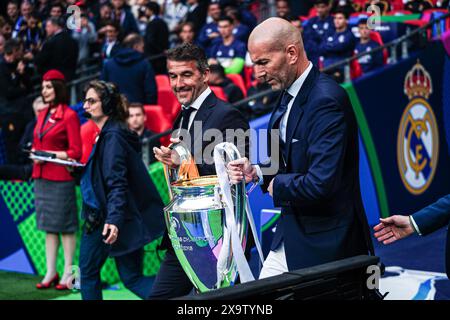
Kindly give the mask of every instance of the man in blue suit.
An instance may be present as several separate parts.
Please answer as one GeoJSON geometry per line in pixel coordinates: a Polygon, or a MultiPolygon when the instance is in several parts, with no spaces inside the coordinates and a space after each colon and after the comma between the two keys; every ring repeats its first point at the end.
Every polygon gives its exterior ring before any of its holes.
{"type": "MultiPolygon", "coordinates": [[[[386,245],[409,236],[414,233],[424,236],[429,234],[445,226],[449,226],[450,222],[450,194],[441,198],[434,203],[409,216],[395,215],[384,219],[380,219],[380,223],[374,227],[375,232],[374,236],[381,242],[386,245]]],[[[446,252],[446,272],[448,277],[450,278],[450,233],[447,233],[446,252]]]]}
{"type": "MultiPolygon", "coordinates": [[[[358,170],[358,136],[356,120],[347,94],[335,81],[320,72],[307,58],[299,30],[283,19],[269,18],[256,27],[250,36],[248,45],[251,58],[254,64],[256,77],[263,79],[275,89],[283,90],[281,96],[269,122],[269,144],[279,144],[279,171],[274,175],[262,174],[264,169],[250,164],[249,160],[245,158],[231,162],[228,167],[230,177],[233,184],[245,178],[246,182],[257,181],[270,193],[276,207],[281,207],[281,217],[276,230],[270,253],[264,263],[260,278],[277,275],[284,272],[312,266],[357,255],[373,252],[368,226],[360,194],[358,170]]],[[[271,154],[272,167],[278,154],[271,154]]]]}

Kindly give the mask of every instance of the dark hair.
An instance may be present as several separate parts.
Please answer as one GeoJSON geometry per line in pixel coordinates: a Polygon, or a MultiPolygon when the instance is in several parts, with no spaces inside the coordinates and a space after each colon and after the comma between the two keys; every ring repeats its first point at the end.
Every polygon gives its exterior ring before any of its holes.
{"type": "Polygon", "coordinates": [[[209,68],[207,60],[206,55],[203,49],[194,44],[188,43],[184,43],[180,45],[167,51],[167,60],[178,61],[195,61],[198,69],[202,74],[209,68]]]}
{"type": "Polygon", "coordinates": [[[10,39],[6,41],[5,40],[4,49],[4,53],[7,55],[9,55],[13,53],[17,50],[21,48],[22,44],[22,43],[19,39],[15,38],[14,39],[10,39]]]}
{"type": "Polygon", "coordinates": [[[183,22],[185,23],[181,23],[180,28],[180,33],[185,26],[190,26],[190,27],[195,34],[195,27],[193,23],[191,22],[183,22]]]}
{"type": "Polygon", "coordinates": [[[226,77],[224,69],[220,64],[213,64],[209,66],[210,70],[210,73],[218,74],[221,78],[225,78],[226,77]]]}
{"type": "Polygon", "coordinates": [[[104,24],[104,26],[112,26],[117,30],[115,31],[120,32],[120,28],[121,28],[119,23],[117,21],[113,20],[107,20],[104,24]]]}
{"type": "Polygon", "coordinates": [[[360,20],[359,18],[358,25],[358,26],[362,24],[367,25],[367,23],[368,19],[366,18],[361,18],[360,20]]]}
{"type": "Polygon", "coordinates": [[[325,4],[323,5],[328,5],[330,4],[330,0],[316,0],[314,4],[314,5],[325,4]]]}
{"type": "Polygon", "coordinates": [[[11,4],[16,5],[17,9],[18,8],[20,7],[19,2],[18,0],[11,0],[7,2],[7,5],[11,4]]]}
{"type": "Polygon", "coordinates": [[[141,103],[135,102],[128,104],[128,109],[134,108],[138,108],[142,110],[142,111],[145,116],[145,109],[143,104],[141,103]]]}
{"type": "Polygon", "coordinates": [[[89,89],[93,89],[97,94],[101,100],[103,112],[106,114],[105,110],[105,106],[108,100],[110,101],[111,105],[111,113],[109,114],[110,118],[120,122],[125,122],[128,117],[128,101],[124,95],[120,94],[117,86],[113,83],[95,80],[89,82],[85,88],[85,94],[89,89]]]}
{"type": "Polygon", "coordinates": [[[128,48],[132,48],[136,45],[141,43],[144,42],[144,38],[140,35],[136,33],[132,33],[128,35],[127,35],[123,41],[122,43],[123,47],[128,48]]]}
{"type": "Polygon", "coordinates": [[[53,3],[50,7],[50,11],[55,7],[59,7],[61,10],[63,14],[64,12],[64,6],[60,3],[53,3]]]}
{"type": "Polygon", "coordinates": [[[158,3],[151,1],[146,4],[146,8],[147,8],[153,12],[156,16],[160,14],[160,5],[158,3]]]}
{"type": "Polygon", "coordinates": [[[61,28],[65,27],[64,26],[64,19],[61,17],[49,17],[47,20],[48,23],[49,21],[52,25],[57,26],[61,28]]]}
{"type": "Polygon", "coordinates": [[[222,15],[218,20],[218,22],[223,21],[227,21],[232,25],[234,21],[233,20],[230,16],[224,15],[222,15]]]}
{"type": "Polygon", "coordinates": [[[51,83],[55,93],[55,98],[53,102],[53,105],[66,104],[68,104],[69,100],[68,91],[65,82],[61,80],[50,80],[50,84],[51,83]]]}
{"type": "Polygon", "coordinates": [[[239,10],[235,7],[230,6],[226,11],[226,15],[231,17],[233,19],[232,15],[234,18],[240,22],[241,22],[242,18],[242,16],[239,10]]]}
{"type": "Polygon", "coordinates": [[[345,10],[341,8],[339,8],[335,11],[335,15],[340,14],[344,15],[345,19],[348,20],[349,18],[349,13],[345,10]]]}

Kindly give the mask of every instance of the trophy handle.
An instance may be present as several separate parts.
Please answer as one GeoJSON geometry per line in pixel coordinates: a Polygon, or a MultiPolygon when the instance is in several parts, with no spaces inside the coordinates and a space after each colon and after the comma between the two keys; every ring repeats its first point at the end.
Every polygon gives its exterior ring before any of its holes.
{"type": "Polygon", "coordinates": [[[169,144],[169,148],[175,152],[177,159],[173,159],[179,164],[178,167],[171,167],[167,165],[164,165],[164,171],[169,191],[170,199],[173,199],[172,186],[175,183],[192,179],[199,177],[199,173],[198,168],[193,157],[185,143],[181,142],[169,144]]]}

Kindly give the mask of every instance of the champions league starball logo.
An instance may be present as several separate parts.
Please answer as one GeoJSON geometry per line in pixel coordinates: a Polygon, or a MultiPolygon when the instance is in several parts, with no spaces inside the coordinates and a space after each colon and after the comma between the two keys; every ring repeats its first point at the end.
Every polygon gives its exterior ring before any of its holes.
{"type": "Polygon", "coordinates": [[[419,195],[426,191],[432,181],[437,168],[439,144],[439,140],[438,129],[436,119],[432,109],[427,100],[433,91],[432,82],[430,75],[420,63],[419,59],[412,69],[407,73],[404,84],[404,92],[410,100],[402,115],[398,132],[397,151],[397,158],[400,175],[404,185],[409,192],[415,195],[419,195]]]}

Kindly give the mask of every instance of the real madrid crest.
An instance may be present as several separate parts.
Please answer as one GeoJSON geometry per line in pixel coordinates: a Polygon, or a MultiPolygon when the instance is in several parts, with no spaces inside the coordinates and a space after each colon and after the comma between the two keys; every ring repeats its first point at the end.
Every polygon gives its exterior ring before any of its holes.
{"type": "Polygon", "coordinates": [[[404,92],[410,100],[402,115],[398,131],[397,146],[397,159],[400,175],[404,185],[409,192],[415,195],[419,195],[426,191],[432,181],[437,168],[439,145],[439,140],[438,129],[436,119],[432,109],[427,100],[433,91],[432,82],[430,75],[420,63],[419,59],[412,69],[407,73],[404,84],[404,92]]]}

